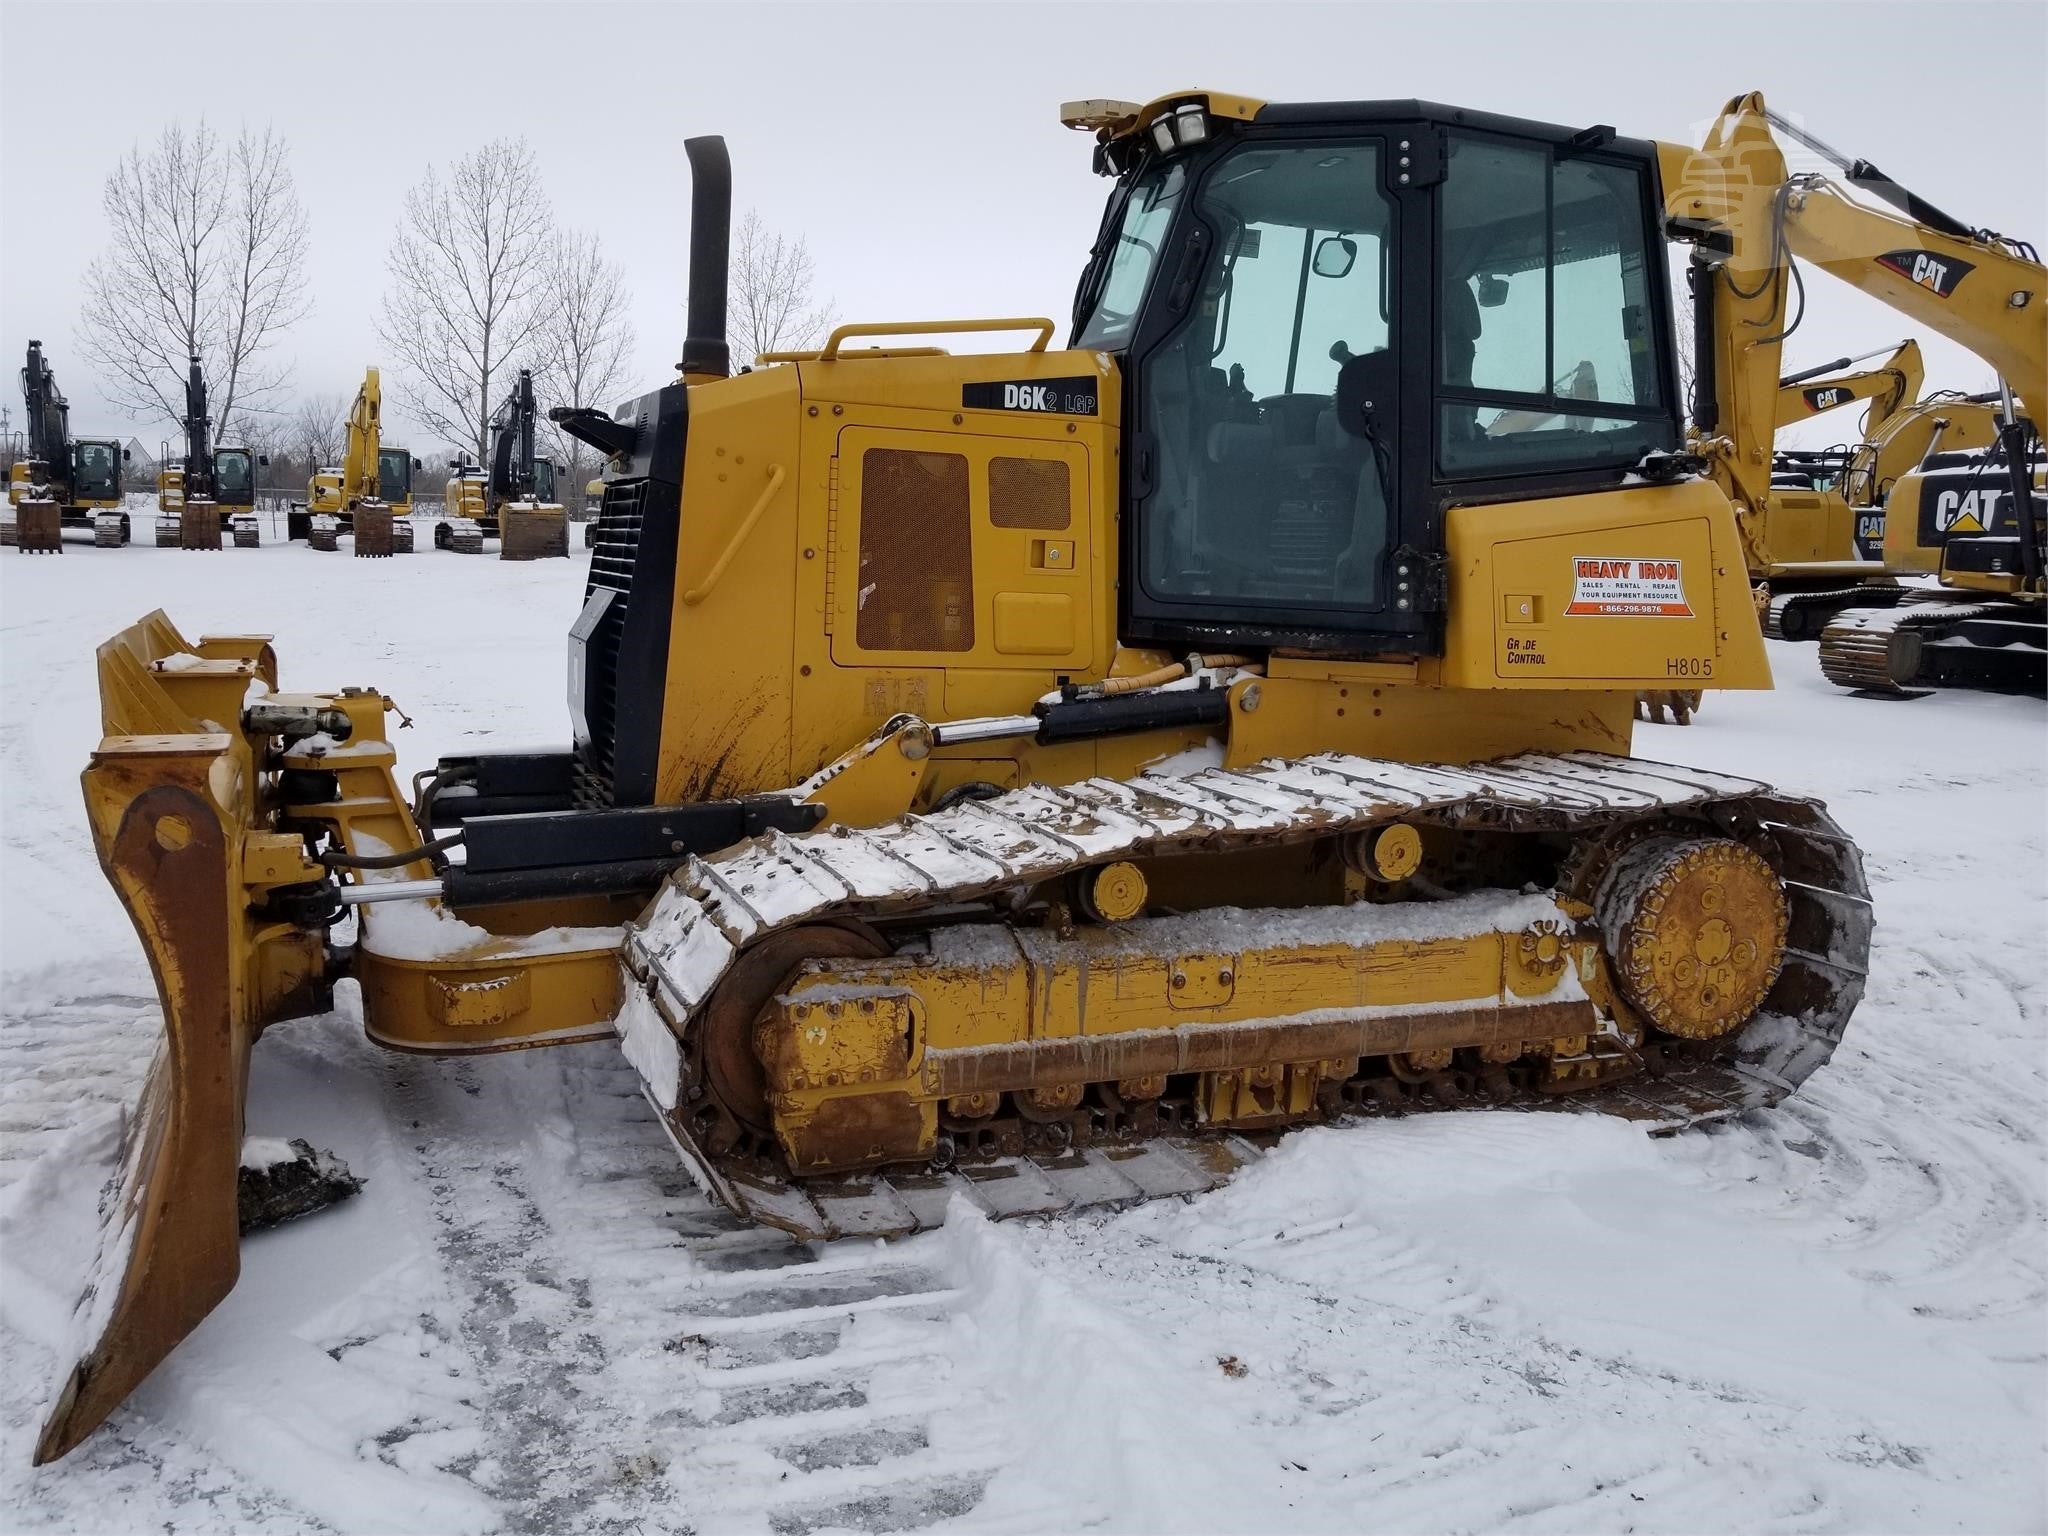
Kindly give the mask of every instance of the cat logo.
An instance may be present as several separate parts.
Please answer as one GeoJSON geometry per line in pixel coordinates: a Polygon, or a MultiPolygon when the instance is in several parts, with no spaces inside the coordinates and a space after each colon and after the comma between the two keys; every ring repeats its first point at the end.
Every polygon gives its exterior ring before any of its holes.
{"type": "Polygon", "coordinates": [[[1978,534],[1987,532],[1996,522],[2002,495],[1999,491],[1973,489],[1968,491],[1942,490],[1937,494],[1935,510],[1936,526],[1944,533],[1978,534]]]}
{"type": "Polygon", "coordinates": [[[1902,249],[1881,254],[1875,259],[1879,264],[1905,277],[1910,281],[1945,299],[1950,296],[1956,287],[1974,268],[1974,264],[1958,258],[1915,249],[1902,249]]]}
{"type": "Polygon", "coordinates": [[[1810,412],[1821,413],[1835,408],[1853,398],[1852,391],[1844,386],[1812,388],[1803,393],[1810,412]]]}

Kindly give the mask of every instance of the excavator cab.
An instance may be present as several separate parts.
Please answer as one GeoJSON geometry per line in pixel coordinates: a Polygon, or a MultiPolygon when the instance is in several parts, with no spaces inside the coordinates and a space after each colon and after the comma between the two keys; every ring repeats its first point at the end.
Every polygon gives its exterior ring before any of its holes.
{"type": "Polygon", "coordinates": [[[378,494],[399,516],[409,509],[412,495],[412,474],[414,463],[409,450],[402,448],[380,448],[378,456],[378,494]]]}
{"type": "Polygon", "coordinates": [[[249,509],[255,505],[256,479],[256,456],[246,448],[225,447],[215,449],[213,455],[213,481],[214,499],[222,508],[249,509]]]}
{"type": "Polygon", "coordinates": [[[107,440],[77,440],[73,446],[72,500],[75,504],[95,506],[118,506],[122,501],[121,471],[124,452],[120,444],[107,440]]]}

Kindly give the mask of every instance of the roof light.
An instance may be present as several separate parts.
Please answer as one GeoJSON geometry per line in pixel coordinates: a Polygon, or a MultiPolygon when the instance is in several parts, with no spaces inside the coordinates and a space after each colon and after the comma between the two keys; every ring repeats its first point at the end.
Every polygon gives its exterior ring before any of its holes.
{"type": "Polygon", "coordinates": [[[1206,116],[1198,103],[1188,103],[1177,109],[1174,118],[1180,143],[1184,146],[1192,146],[1206,141],[1208,134],[1206,116]]]}
{"type": "Polygon", "coordinates": [[[1154,120],[1151,126],[1151,134],[1156,145],[1161,153],[1171,153],[1177,146],[1171,117],[1163,115],[1154,120]]]}

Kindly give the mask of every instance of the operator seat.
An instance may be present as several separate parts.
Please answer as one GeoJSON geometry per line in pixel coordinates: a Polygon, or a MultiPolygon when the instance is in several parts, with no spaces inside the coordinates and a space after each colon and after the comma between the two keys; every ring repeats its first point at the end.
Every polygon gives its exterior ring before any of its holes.
{"type": "Polygon", "coordinates": [[[1318,435],[1332,452],[1357,465],[1350,535],[1335,564],[1336,590],[1341,599],[1370,602],[1377,597],[1382,560],[1389,544],[1390,516],[1386,478],[1390,471],[1398,385],[1398,361],[1387,347],[1355,355],[1340,341],[1331,351],[1341,362],[1332,407],[1318,421],[1318,435]]]}

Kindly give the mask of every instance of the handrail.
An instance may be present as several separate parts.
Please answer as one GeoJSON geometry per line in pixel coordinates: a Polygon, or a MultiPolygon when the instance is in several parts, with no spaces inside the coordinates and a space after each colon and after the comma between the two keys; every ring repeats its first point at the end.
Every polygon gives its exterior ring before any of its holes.
{"type": "Polygon", "coordinates": [[[784,470],[779,464],[771,466],[768,483],[714,564],[698,586],[686,590],[683,595],[684,606],[696,606],[706,598],[721,578],[741,546],[749,536],[784,480],[784,470]]]}
{"type": "Polygon", "coordinates": [[[818,360],[837,361],[842,343],[850,337],[873,335],[918,335],[1025,330],[1037,330],[1040,334],[1029,351],[1044,352],[1055,330],[1055,322],[1046,317],[1006,317],[988,319],[949,321],[855,322],[842,325],[833,330],[818,360]]]}
{"type": "MultiPolygon", "coordinates": [[[[940,356],[948,355],[945,348],[931,346],[860,349],[857,355],[862,360],[875,360],[892,358],[940,356]]],[[[820,359],[822,353],[816,349],[804,350],[780,350],[758,354],[756,363],[769,364],[812,362],[820,359]]]]}

